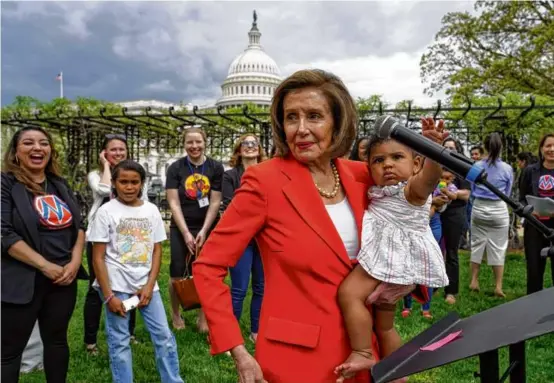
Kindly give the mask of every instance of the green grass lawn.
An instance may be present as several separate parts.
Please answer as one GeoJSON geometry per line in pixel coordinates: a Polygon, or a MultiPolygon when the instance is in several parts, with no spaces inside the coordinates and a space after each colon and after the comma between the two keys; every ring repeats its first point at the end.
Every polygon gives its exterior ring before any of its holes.
{"type": "MultiPolygon", "coordinates": [[[[453,307],[446,305],[439,295],[435,295],[432,306],[433,320],[429,321],[421,317],[418,304],[414,304],[414,311],[411,317],[403,319],[398,311],[396,325],[402,337],[407,341],[428,327],[432,323],[443,317],[450,311],[457,311],[463,318],[506,302],[492,295],[494,286],[492,271],[487,266],[482,269],[480,294],[469,292],[468,256],[464,253],[460,258],[461,270],[461,289],[457,304],[453,307]]],[[[187,329],[176,333],[180,360],[181,374],[186,377],[188,383],[236,383],[237,379],[232,360],[224,355],[211,358],[205,336],[195,332],[195,312],[189,312],[184,315],[187,329]]],[[[84,351],[83,340],[83,308],[87,285],[80,281],[77,305],[70,324],[69,333],[69,342],[71,354],[68,382],[111,382],[111,376],[102,320],[99,342],[100,355],[92,358],[84,351]]],[[[554,336],[552,334],[527,342],[527,382],[538,383],[554,382],[554,336]]],[[[139,315],[137,321],[136,335],[141,344],[132,345],[135,381],[141,383],[160,382],[156,368],[153,349],[150,343],[148,334],[139,315]]],[[[451,382],[459,383],[479,382],[473,375],[479,368],[478,357],[469,359],[411,377],[409,382],[451,382]]],[[[508,301],[525,295],[525,263],[521,255],[512,254],[507,257],[504,289],[508,301]]],[[[169,318],[169,307],[167,290],[169,263],[169,247],[165,245],[162,271],[158,280],[169,318]]],[[[22,383],[45,382],[43,372],[36,372],[22,376],[22,383]]],[[[245,313],[241,322],[244,334],[248,336],[249,326],[249,296],[245,304],[245,313]]],[[[508,367],[507,350],[501,350],[501,369],[504,370],[508,367]]],[[[551,286],[551,280],[547,276],[547,286],[551,286]]],[[[251,343],[247,346],[252,350],[251,343]]]]}

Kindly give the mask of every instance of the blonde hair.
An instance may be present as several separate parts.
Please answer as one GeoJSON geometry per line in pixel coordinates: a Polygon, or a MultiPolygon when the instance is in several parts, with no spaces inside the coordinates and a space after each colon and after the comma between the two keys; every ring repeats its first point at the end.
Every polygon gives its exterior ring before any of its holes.
{"type": "Polygon", "coordinates": [[[193,128],[188,128],[184,130],[182,140],[184,146],[184,144],[186,140],[186,138],[188,134],[198,133],[203,137],[204,143],[207,143],[207,136],[204,130],[200,128],[192,127],[193,128]]]}
{"type": "Polygon", "coordinates": [[[354,100],[341,80],[333,74],[319,69],[299,70],[281,82],[275,91],[271,107],[271,116],[273,140],[276,151],[275,156],[285,157],[289,151],[284,130],[284,98],[293,91],[311,87],[319,89],[326,96],[333,118],[333,140],[330,149],[331,158],[343,157],[350,149],[356,137],[357,127],[357,112],[354,100]]]}
{"type": "Polygon", "coordinates": [[[248,137],[254,137],[258,145],[258,151],[259,153],[257,159],[258,163],[265,161],[267,157],[264,150],[261,145],[259,139],[256,135],[252,134],[243,134],[235,143],[232,156],[229,162],[229,166],[234,168],[242,164],[242,157],[240,153],[241,149],[242,142],[248,137]]]}

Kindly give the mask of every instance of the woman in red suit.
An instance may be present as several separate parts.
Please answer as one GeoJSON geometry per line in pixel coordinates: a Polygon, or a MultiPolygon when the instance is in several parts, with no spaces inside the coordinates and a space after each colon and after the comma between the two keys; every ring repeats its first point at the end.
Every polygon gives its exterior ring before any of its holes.
{"type": "MultiPolygon", "coordinates": [[[[242,383],[315,383],[334,382],[337,378],[333,371],[350,353],[348,337],[337,301],[338,287],[351,270],[359,248],[363,212],[368,203],[367,190],[371,180],[366,164],[342,159],[356,137],[356,111],[354,102],[341,80],[332,74],[318,70],[302,70],[284,80],[275,91],[271,113],[276,158],[249,168],[242,177],[242,184],[193,266],[194,280],[208,321],[212,355],[231,351],[242,383]],[[260,249],[265,275],[265,294],[261,312],[255,359],[246,350],[239,325],[233,314],[229,287],[223,282],[229,268],[235,265],[253,237],[260,249]]],[[[369,372],[363,372],[347,382],[369,382],[369,372]]],[[[374,355],[379,356],[378,346],[373,336],[374,355]]]]}

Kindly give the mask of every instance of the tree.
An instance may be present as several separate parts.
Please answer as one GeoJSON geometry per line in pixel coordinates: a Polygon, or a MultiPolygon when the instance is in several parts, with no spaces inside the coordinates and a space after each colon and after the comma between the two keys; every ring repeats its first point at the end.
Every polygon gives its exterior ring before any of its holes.
{"type": "MultiPolygon", "coordinates": [[[[464,113],[463,111],[447,112],[444,117],[449,120],[447,127],[454,137],[464,142],[469,146],[478,144],[482,145],[485,137],[493,132],[500,132],[504,139],[504,158],[515,165],[515,155],[522,151],[537,152],[539,140],[545,133],[554,131],[554,118],[544,117],[550,111],[531,108],[530,98],[517,92],[507,92],[503,97],[485,96],[478,96],[471,99],[472,107],[499,107],[499,100],[503,105],[516,106],[526,106],[528,110],[509,110],[501,109],[492,115],[490,110],[486,111],[474,110],[466,115],[461,122],[460,119],[464,113]]],[[[452,99],[451,107],[460,108],[465,108],[468,100],[456,94],[452,99]]],[[[536,96],[535,105],[550,105],[554,103],[551,97],[544,96],[536,96]]]]}
{"type": "Polygon", "coordinates": [[[447,94],[468,96],[473,94],[493,96],[511,91],[516,92],[554,97],[554,1],[477,1],[475,5],[476,16],[466,12],[455,12],[446,14],[442,20],[442,27],[435,37],[435,41],[422,56],[420,65],[422,80],[429,85],[425,90],[429,95],[446,88],[447,94]]]}

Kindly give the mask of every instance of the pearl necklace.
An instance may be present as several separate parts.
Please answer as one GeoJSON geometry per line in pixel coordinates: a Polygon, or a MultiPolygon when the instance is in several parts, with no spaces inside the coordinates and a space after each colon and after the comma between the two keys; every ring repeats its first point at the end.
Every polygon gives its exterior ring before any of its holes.
{"type": "Polygon", "coordinates": [[[331,167],[333,172],[335,183],[334,187],[331,193],[324,190],[317,185],[317,182],[315,185],[318,190],[319,194],[324,197],[330,199],[334,198],[337,194],[339,190],[340,186],[340,177],[335,165],[331,162],[331,167]]]}

